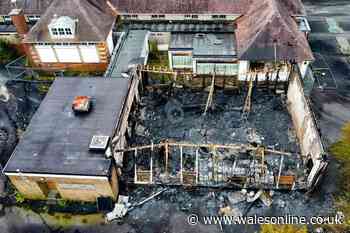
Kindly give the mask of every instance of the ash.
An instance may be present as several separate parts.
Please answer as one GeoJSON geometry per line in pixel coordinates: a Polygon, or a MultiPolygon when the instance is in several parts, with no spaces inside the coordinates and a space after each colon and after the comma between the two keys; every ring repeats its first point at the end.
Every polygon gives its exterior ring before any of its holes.
{"type": "MultiPolygon", "coordinates": [[[[252,108],[247,119],[242,118],[242,111],[245,100],[245,93],[227,93],[218,90],[214,95],[212,108],[204,115],[208,92],[196,92],[179,88],[175,88],[171,90],[149,92],[142,97],[140,107],[132,114],[131,129],[133,135],[130,146],[147,145],[164,141],[199,144],[246,144],[256,146],[262,146],[269,149],[289,152],[293,155],[283,158],[268,152],[262,161],[256,151],[242,150],[218,149],[214,152],[202,147],[197,152],[192,149],[183,149],[184,162],[182,168],[179,156],[170,156],[169,162],[170,174],[164,177],[164,160],[161,155],[156,158],[154,172],[154,182],[161,184],[168,183],[181,184],[181,169],[192,174],[199,173],[195,183],[200,186],[213,187],[233,186],[241,188],[258,188],[263,187],[269,189],[279,188],[296,189],[302,189],[306,187],[306,175],[308,171],[299,155],[300,151],[293,128],[291,118],[286,108],[285,96],[256,90],[252,96],[252,108]],[[288,187],[279,187],[279,178],[281,176],[295,176],[288,187]],[[196,162],[195,153],[198,153],[198,166],[196,162]]],[[[143,159],[139,152],[136,162],[138,167],[142,170],[150,170],[148,153],[143,159]]],[[[169,153],[179,155],[179,150],[171,149],[169,153]]]]}

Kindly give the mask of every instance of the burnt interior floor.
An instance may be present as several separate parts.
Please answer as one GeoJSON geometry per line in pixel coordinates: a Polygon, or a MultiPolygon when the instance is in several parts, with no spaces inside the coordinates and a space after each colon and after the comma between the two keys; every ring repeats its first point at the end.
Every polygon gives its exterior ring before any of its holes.
{"type": "MultiPolygon", "coordinates": [[[[288,112],[285,96],[257,89],[252,92],[252,107],[247,121],[241,117],[247,91],[231,93],[216,89],[213,99],[213,108],[204,115],[204,111],[208,96],[208,91],[194,91],[182,88],[172,88],[171,90],[146,92],[142,95],[140,105],[133,111],[129,125],[131,138],[129,146],[134,147],[160,143],[165,141],[170,142],[196,144],[217,144],[221,145],[234,144],[240,144],[256,146],[262,146],[269,149],[288,152],[293,155],[285,156],[265,152],[263,157],[254,150],[231,149],[217,147],[214,152],[210,147],[186,147],[182,148],[183,157],[181,162],[179,146],[169,147],[169,156],[168,169],[165,169],[165,163],[164,149],[142,150],[138,151],[136,162],[138,171],[150,171],[150,160],[151,154],[153,163],[152,176],[152,183],[183,184],[205,186],[229,186],[253,188],[292,188],[301,189],[305,187],[307,170],[300,157],[300,149],[293,128],[292,120],[288,112]],[[194,177],[198,170],[198,178],[194,177]]],[[[125,160],[123,181],[135,176],[133,152],[129,152],[125,160]]],[[[146,183],[150,180],[146,176],[146,183]]]]}

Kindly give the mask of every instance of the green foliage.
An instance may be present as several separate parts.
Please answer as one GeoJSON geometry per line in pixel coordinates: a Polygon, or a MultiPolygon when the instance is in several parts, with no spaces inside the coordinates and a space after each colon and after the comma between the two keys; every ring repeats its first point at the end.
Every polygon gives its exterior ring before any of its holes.
{"type": "Polygon", "coordinates": [[[0,64],[5,64],[18,57],[19,55],[17,49],[7,41],[2,39],[0,39],[0,64]]]}
{"type": "Polygon", "coordinates": [[[160,54],[160,53],[158,49],[158,45],[156,40],[150,40],[149,43],[149,53],[150,59],[158,59],[160,54]]]}
{"type": "Polygon", "coordinates": [[[343,212],[346,218],[345,224],[341,226],[333,226],[331,230],[335,232],[345,232],[350,229],[350,169],[350,121],[342,128],[342,135],[340,139],[329,148],[331,153],[341,165],[340,176],[338,180],[339,192],[336,198],[336,207],[343,212]]]}
{"type": "Polygon", "coordinates": [[[307,228],[306,226],[288,225],[276,225],[266,224],[261,226],[261,233],[308,233],[307,228]]]}
{"type": "Polygon", "coordinates": [[[25,200],[24,196],[19,192],[17,190],[15,194],[16,201],[18,204],[22,204],[25,200]]]}
{"type": "Polygon", "coordinates": [[[58,200],[58,205],[63,208],[64,208],[68,205],[68,201],[63,199],[59,199],[61,200],[58,200]]]}

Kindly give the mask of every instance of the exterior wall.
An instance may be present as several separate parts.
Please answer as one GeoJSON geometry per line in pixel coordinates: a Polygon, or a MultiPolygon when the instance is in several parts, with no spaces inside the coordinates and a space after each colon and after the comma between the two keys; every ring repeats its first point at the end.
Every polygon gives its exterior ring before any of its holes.
{"type": "Polygon", "coordinates": [[[238,18],[239,16],[240,15],[232,14],[233,15],[223,14],[220,15],[216,14],[132,14],[128,15],[126,14],[121,17],[125,20],[139,20],[144,21],[151,20],[155,21],[170,20],[192,20],[211,21],[232,21],[238,18]]]}
{"type": "Polygon", "coordinates": [[[80,201],[95,202],[97,197],[110,197],[115,200],[117,196],[118,192],[118,186],[116,174],[115,169],[112,172],[112,176],[110,180],[106,177],[97,179],[87,177],[83,178],[76,177],[72,176],[68,177],[55,177],[47,176],[44,174],[41,176],[35,176],[35,177],[28,175],[22,173],[21,176],[16,176],[9,174],[7,174],[9,178],[12,183],[20,193],[24,195],[24,197],[28,199],[40,200],[44,200],[48,197],[44,190],[39,186],[39,182],[47,183],[51,190],[57,190],[60,195],[62,199],[80,201]]]}
{"type": "Polygon", "coordinates": [[[257,77],[257,81],[266,81],[267,79],[267,74],[270,81],[275,81],[277,80],[281,82],[286,82],[289,80],[290,72],[290,65],[286,64],[278,71],[268,72],[264,70],[258,71],[255,73],[250,67],[250,61],[239,61],[239,72],[238,79],[241,81],[249,81],[252,74],[253,74],[257,77]]]}
{"type": "Polygon", "coordinates": [[[109,55],[113,55],[112,54],[114,48],[113,37],[113,30],[111,30],[107,38],[107,44],[109,52],[109,55]]]}
{"type": "Polygon", "coordinates": [[[304,79],[305,76],[309,67],[310,62],[309,61],[305,61],[303,62],[302,62],[298,64],[301,74],[302,77],[300,78],[304,79]]]}
{"type": "Polygon", "coordinates": [[[243,81],[247,79],[247,74],[249,70],[249,61],[239,61],[239,65],[238,78],[240,81],[243,81]]]}
{"type": "Polygon", "coordinates": [[[292,117],[294,128],[301,148],[301,152],[305,159],[305,160],[312,159],[313,166],[308,178],[308,185],[312,186],[320,172],[326,165],[323,157],[325,153],[319,133],[317,129],[315,119],[311,109],[307,100],[304,94],[303,87],[300,79],[296,72],[294,72],[291,77],[288,90],[287,97],[288,101],[287,102],[288,110],[292,117]]]}

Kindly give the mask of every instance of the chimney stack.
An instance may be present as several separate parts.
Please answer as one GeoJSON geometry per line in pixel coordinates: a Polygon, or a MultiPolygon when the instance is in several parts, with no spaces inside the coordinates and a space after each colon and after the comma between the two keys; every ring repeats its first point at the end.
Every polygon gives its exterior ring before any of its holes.
{"type": "Polygon", "coordinates": [[[11,19],[16,28],[16,30],[19,35],[22,40],[27,33],[28,33],[29,29],[28,24],[27,26],[26,20],[24,15],[24,11],[21,9],[19,9],[15,8],[17,9],[12,9],[9,15],[11,16],[11,19]]]}

